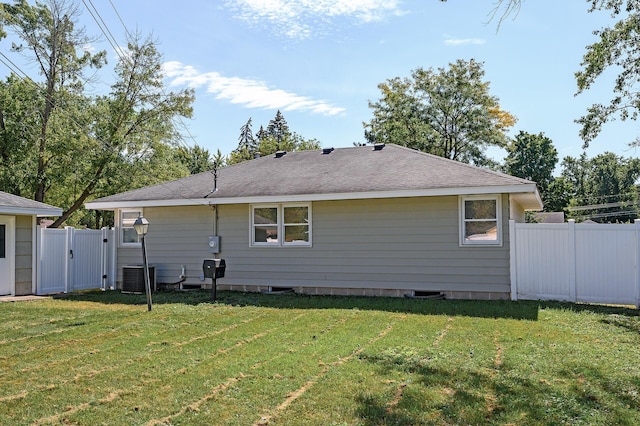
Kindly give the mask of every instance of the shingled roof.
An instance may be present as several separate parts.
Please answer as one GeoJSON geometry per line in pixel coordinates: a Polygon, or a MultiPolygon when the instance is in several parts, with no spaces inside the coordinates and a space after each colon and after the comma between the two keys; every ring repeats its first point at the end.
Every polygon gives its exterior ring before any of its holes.
{"type": "Polygon", "coordinates": [[[215,192],[213,172],[205,172],[162,184],[142,188],[98,199],[87,204],[87,208],[102,209],[154,206],[245,203],[252,202],[275,202],[398,197],[495,193],[508,193],[519,194],[519,200],[526,209],[541,209],[540,199],[534,182],[435,156],[392,144],[388,144],[381,149],[375,149],[371,146],[343,148],[332,150],[291,152],[284,155],[271,155],[219,169],[215,192]]]}
{"type": "Polygon", "coordinates": [[[48,216],[60,216],[62,213],[62,209],[50,205],[0,191],[0,214],[12,214],[35,215],[43,217],[48,216]]]}

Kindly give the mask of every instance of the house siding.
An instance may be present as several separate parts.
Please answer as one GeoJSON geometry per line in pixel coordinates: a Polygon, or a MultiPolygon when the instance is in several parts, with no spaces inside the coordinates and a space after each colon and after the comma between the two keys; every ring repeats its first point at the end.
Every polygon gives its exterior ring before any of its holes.
{"type": "MultiPolygon", "coordinates": [[[[312,247],[251,247],[249,242],[250,226],[250,206],[246,204],[217,206],[217,235],[221,236],[221,253],[214,255],[208,252],[208,235],[215,234],[214,221],[215,210],[209,206],[157,208],[146,208],[144,213],[151,225],[147,239],[148,261],[157,267],[158,282],[176,282],[182,265],[186,266],[187,284],[209,284],[210,280],[201,280],[202,259],[216,256],[227,260],[226,277],[218,280],[218,284],[235,286],[350,289],[390,289],[404,291],[436,291],[466,293],[508,294],[510,290],[508,221],[509,217],[509,199],[505,194],[502,199],[502,246],[461,247],[459,243],[459,201],[457,196],[312,202],[312,247]]],[[[118,273],[121,282],[121,265],[141,262],[141,249],[122,249],[118,251],[118,273]]]]}
{"type": "MultiPolygon", "coordinates": [[[[149,264],[156,267],[156,282],[161,283],[173,283],[178,282],[181,271],[181,265],[185,266],[188,284],[201,284],[206,283],[200,279],[203,259],[214,257],[208,250],[208,236],[213,234],[214,214],[215,210],[208,206],[197,206],[193,207],[145,208],[144,215],[150,223],[149,232],[146,238],[147,256],[149,264]]],[[[141,247],[128,248],[119,247],[117,251],[117,282],[122,283],[122,266],[127,265],[139,265],[143,263],[141,247]]]]}
{"type": "Polygon", "coordinates": [[[28,295],[33,293],[32,282],[32,277],[33,243],[32,239],[33,231],[32,216],[18,215],[16,219],[15,248],[15,295],[28,295]]]}

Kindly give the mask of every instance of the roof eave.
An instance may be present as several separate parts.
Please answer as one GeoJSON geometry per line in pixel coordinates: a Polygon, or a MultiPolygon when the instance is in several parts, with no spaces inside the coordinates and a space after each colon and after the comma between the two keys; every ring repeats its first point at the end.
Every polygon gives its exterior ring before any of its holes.
{"type": "Polygon", "coordinates": [[[513,199],[520,204],[525,211],[539,211],[543,210],[543,203],[539,193],[536,188],[535,192],[518,193],[512,194],[513,199]]]}
{"type": "Polygon", "coordinates": [[[34,215],[38,217],[54,217],[61,216],[63,212],[62,209],[56,208],[44,209],[46,208],[32,208],[22,207],[0,206],[0,214],[21,215],[34,215]]]}
{"type": "Polygon", "coordinates": [[[84,204],[87,209],[98,210],[112,210],[126,208],[157,207],[193,206],[201,205],[206,206],[210,205],[243,204],[278,202],[294,202],[329,201],[357,199],[405,198],[420,197],[492,194],[506,193],[519,194],[524,208],[528,210],[537,210],[543,208],[535,183],[529,184],[520,184],[496,186],[461,187],[408,190],[382,191],[348,192],[340,193],[305,194],[262,195],[238,197],[215,197],[209,198],[138,200],[104,201],[95,201],[84,204]]]}

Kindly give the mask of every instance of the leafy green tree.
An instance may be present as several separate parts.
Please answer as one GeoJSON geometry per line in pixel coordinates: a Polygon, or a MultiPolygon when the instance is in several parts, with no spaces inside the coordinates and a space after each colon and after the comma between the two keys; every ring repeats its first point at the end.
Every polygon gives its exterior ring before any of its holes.
{"type": "MultiPolygon", "coordinates": [[[[618,117],[622,120],[637,120],[640,110],[640,93],[637,89],[637,83],[640,76],[640,51],[638,47],[638,39],[640,35],[640,0],[588,0],[591,6],[589,11],[604,10],[610,11],[611,17],[617,20],[613,26],[594,31],[599,40],[587,47],[581,64],[583,69],[575,74],[578,86],[578,94],[588,90],[607,69],[613,68],[619,72],[613,87],[613,96],[608,104],[597,103],[592,105],[584,116],[577,121],[582,125],[580,133],[586,147],[600,132],[604,124],[618,117]]],[[[640,139],[636,139],[632,144],[638,145],[640,139]]]]}
{"type": "Polygon", "coordinates": [[[536,182],[541,194],[545,207],[547,203],[547,191],[550,184],[554,181],[553,172],[558,162],[558,155],[551,139],[547,137],[542,133],[537,134],[531,134],[521,130],[507,147],[507,155],[503,169],[508,174],[536,182]]]}
{"type": "Polygon", "coordinates": [[[489,94],[489,82],[483,81],[484,73],[482,62],[458,60],[447,68],[414,70],[409,78],[396,77],[378,85],[383,97],[375,102],[368,102],[373,111],[373,118],[365,125],[365,137],[369,143],[395,143],[425,152],[451,159],[483,166],[492,165],[491,161],[485,154],[485,149],[491,146],[506,147],[508,142],[507,130],[515,124],[515,117],[500,108],[498,98],[489,94]]]}
{"type": "Polygon", "coordinates": [[[640,160],[622,157],[610,152],[606,152],[589,160],[584,153],[579,159],[568,157],[563,160],[563,170],[562,175],[573,190],[573,196],[568,209],[571,216],[581,220],[590,219],[599,222],[627,222],[638,217],[638,195],[635,183],[640,176],[640,160]]]}
{"type": "Polygon", "coordinates": [[[44,80],[42,87],[42,100],[37,111],[39,121],[38,128],[31,128],[29,132],[23,132],[23,136],[34,145],[37,166],[35,180],[32,184],[35,201],[45,201],[46,193],[51,184],[50,171],[56,160],[56,154],[66,142],[55,137],[61,134],[50,128],[51,122],[59,118],[59,111],[83,92],[86,77],[87,68],[100,68],[105,62],[106,53],[102,51],[94,54],[83,48],[92,41],[85,34],[83,29],[76,28],[79,11],[76,3],[64,0],[50,0],[46,3],[31,5],[25,0],[17,0],[12,4],[0,4],[0,24],[21,41],[21,43],[13,43],[11,48],[13,52],[25,54],[37,67],[44,80]]]}
{"type": "Polygon", "coordinates": [[[260,155],[269,155],[279,151],[285,151],[289,152],[320,149],[321,145],[320,142],[315,139],[306,139],[294,132],[286,134],[283,138],[278,141],[275,136],[268,136],[261,141],[259,148],[260,155]]]}
{"type": "Polygon", "coordinates": [[[190,174],[195,174],[211,170],[214,168],[215,159],[211,155],[208,150],[196,144],[192,147],[186,146],[181,146],[177,147],[174,154],[176,159],[181,163],[188,168],[190,174]]]}
{"type": "Polygon", "coordinates": [[[567,208],[571,203],[574,192],[574,189],[569,180],[562,176],[560,176],[553,179],[553,180],[549,185],[544,196],[544,210],[548,212],[564,212],[566,216],[568,212],[567,208]]]}
{"type": "Polygon", "coordinates": [[[91,196],[96,192],[113,192],[114,186],[104,186],[106,176],[122,177],[126,185],[143,186],[150,183],[142,175],[148,176],[153,183],[186,174],[185,168],[170,160],[173,156],[169,148],[174,141],[179,140],[179,134],[174,122],[176,117],[190,117],[192,113],[193,91],[189,89],[166,93],[164,89],[161,56],[153,40],[133,38],[128,43],[126,56],[121,57],[116,67],[117,80],[112,86],[110,95],[98,97],[95,102],[95,113],[89,134],[94,136],[88,141],[90,148],[84,162],[83,188],[74,201],[51,226],[59,226],[91,196]],[[140,178],[134,180],[122,174],[127,170],[140,178]],[[152,164],[159,168],[148,169],[152,164]],[[154,163],[158,158],[164,161],[154,163]]]}
{"type": "Polygon", "coordinates": [[[37,112],[41,110],[40,93],[41,87],[29,81],[18,78],[15,74],[11,74],[5,81],[0,82],[0,190],[14,194],[29,197],[33,197],[33,190],[30,184],[35,181],[36,164],[34,158],[35,137],[30,140],[29,135],[37,135],[39,127],[39,117],[37,112]]]}

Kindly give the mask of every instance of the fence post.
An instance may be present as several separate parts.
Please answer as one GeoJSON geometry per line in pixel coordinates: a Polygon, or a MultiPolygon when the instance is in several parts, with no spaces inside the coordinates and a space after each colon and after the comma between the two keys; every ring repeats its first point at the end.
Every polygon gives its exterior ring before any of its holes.
{"type": "Polygon", "coordinates": [[[518,301],[517,286],[517,262],[516,239],[516,226],[515,222],[512,218],[509,222],[509,233],[510,255],[510,283],[511,301],[518,301]]]}
{"type": "Polygon", "coordinates": [[[635,273],[635,305],[636,309],[640,309],[640,219],[634,219],[635,229],[635,273]]]}
{"type": "Polygon", "coordinates": [[[109,274],[107,270],[108,256],[108,246],[110,239],[108,236],[108,228],[104,227],[101,230],[101,238],[102,240],[100,252],[101,263],[101,267],[100,271],[101,275],[101,288],[104,292],[107,288],[107,281],[109,277],[109,274]]]}
{"type": "Polygon", "coordinates": [[[35,294],[38,295],[42,294],[42,286],[43,258],[44,230],[44,227],[38,226],[36,233],[38,237],[37,242],[37,260],[36,283],[36,289],[35,294]]]}
{"type": "Polygon", "coordinates": [[[65,227],[65,247],[66,259],[64,271],[65,279],[65,288],[64,292],[67,293],[74,288],[72,282],[73,274],[73,234],[74,228],[69,226],[65,227]]]}
{"type": "Polygon", "coordinates": [[[569,293],[569,297],[571,302],[577,302],[577,289],[576,266],[577,262],[576,237],[576,224],[574,219],[568,219],[568,233],[569,269],[569,293]]]}

